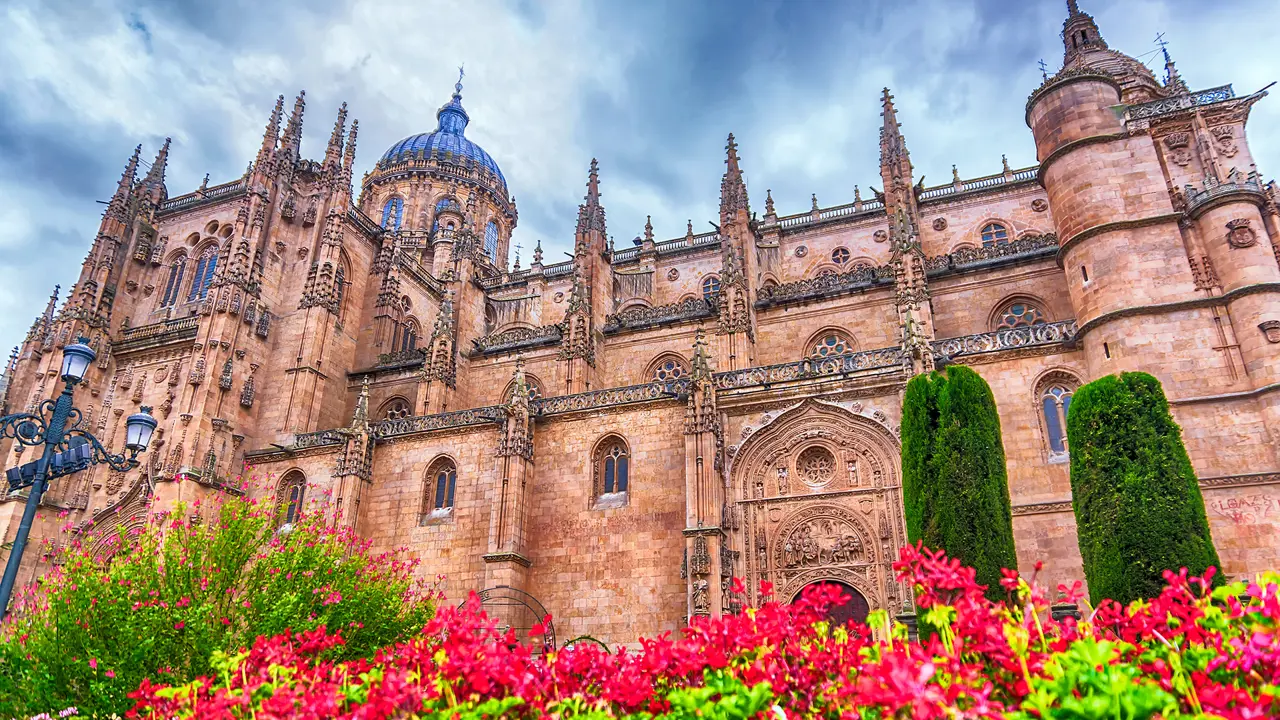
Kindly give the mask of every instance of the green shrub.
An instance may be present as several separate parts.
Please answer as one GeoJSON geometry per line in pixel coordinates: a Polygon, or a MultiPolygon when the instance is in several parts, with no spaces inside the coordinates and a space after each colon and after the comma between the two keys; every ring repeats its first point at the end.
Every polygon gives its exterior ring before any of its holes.
{"type": "Polygon", "coordinates": [[[169,513],[153,515],[141,530],[114,536],[115,555],[106,560],[85,544],[65,550],[58,567],[23,599],[27,607],[13,614],[0,636],[0,717],[24,716],[74,706],[83,714],[122,714],[133,705],[126,697],[146,676],[160,682],[182,682],[210,672],[213,653],[251,646],[257,636],[274,636],[290,628],[298,633],[324,625],[347,641],[332,651],[333,659],[364,657],[419,630],[432,615],[430,595],[413,577],[414,563],[398,552],[376,555],[350,530],[326,527],[322,516],[305,517],[289,528],[277,532],[273,505],[231,496],[204,510],[178,505],[169,513]]]}
{"type": "Polygon", "coordinates": [[[1107,597],[1123,603],[1156,596],[1163,586],[1162,571],[1186,567],[1194,574],[1202,574],[1209,566],[1219,566],[1198,482],[1158,379],[1144,372],[1103,377],[1077,390],[1072,399],[1067,421],[1073,501],[1084,571],[1093,603],[1107,597]]]}
{"type": "Polygon", "coordinates": [[[912,543],[922,541],[927,547],[945,550],[949,555],[976,569],[978,582],[988,586],[987,595],[995,599],[1005,595],[999,584],[1002,568],[1017,568],[1007,476],[999,419],[990,386],[969,367],[952,365],[943,371],[915,377],[907,385],[903,405],[902,437],[903,493],[908,536],[912,543]]]}

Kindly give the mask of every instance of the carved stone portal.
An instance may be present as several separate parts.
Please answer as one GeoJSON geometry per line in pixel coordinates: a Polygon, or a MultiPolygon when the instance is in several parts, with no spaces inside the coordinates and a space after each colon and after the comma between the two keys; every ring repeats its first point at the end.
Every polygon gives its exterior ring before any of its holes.
{"type": "Polygon", "coordinates": [[[807,399],[763,424],[742,443],[729,468],[735,498],[742,510],[741,528],[730,533],[730,545],[739,551],[751,604],[762,601],[754,593],[762,580],[774,583],[776,598],[791,599],[806,585],[816,582],[841,582],[858,591],[871,607],[900,611],[909,593],[895,582],[891,564],[905,538],[899,477],[900,442],[882,422],[833,404],[807,399]]]}

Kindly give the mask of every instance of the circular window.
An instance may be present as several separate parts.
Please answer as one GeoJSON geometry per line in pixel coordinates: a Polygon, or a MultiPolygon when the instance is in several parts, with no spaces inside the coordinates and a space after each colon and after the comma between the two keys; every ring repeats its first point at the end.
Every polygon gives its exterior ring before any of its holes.
{"type": "Polygon", "coordinates": [[[797,459],[797,468],[798,474],[802,481],[811,486],[818,487],[830,483],[835,474],[835,458],[827,448],[820,446],[811,446],[802,452],[797,459]]]}
{"type": "Polygon", "coordinates": [[[831,260],[839,265],[843,265],[849,261],[851,256],[849,250],[843,247],[839,247],[832,251],[831,260]]]}
{"type": "Polygon", "coordinates": [[[823,358],[847,354],[852,352],[852,348],[847,340],[843,337],[834,333],[822,337],[815,345],[810,357],[823,358]]]}
{"type": "Polygon", "coordinates": [[[1046,322],[1042,313],[1037,307],[1026,303],[1016,302],[1006,308],[1000,318],[997,329],[1008,329],[1042,324],[1046,322]]]}
{"type": "Polygon", "coordinates": [[[675,380],[682,377],[686,374],[683,365],[674,359],[669,359],[662,363],[656,370],[654,374],[654,380],[661,382],[665,382],[675,380]]]}

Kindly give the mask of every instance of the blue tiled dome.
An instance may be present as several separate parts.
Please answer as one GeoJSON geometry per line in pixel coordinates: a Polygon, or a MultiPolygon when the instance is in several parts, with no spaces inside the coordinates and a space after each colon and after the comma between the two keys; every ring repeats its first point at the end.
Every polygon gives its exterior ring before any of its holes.
{"type": "Polygon", "coordinates": [[[382,156],[379,165],[393,163],[416,155],[420,149],[426,158],[436,151],[441,157],[450,154],[456,158],[469,158],[478,165],[491,170],[505,187],[506,181],[498,165],[489,154],[478,145],[466,138],[464,134],[470,118],[461,104],[461,85],[458,84],[450,101],[437,112],[438,126],[434,132],[414,135],[404,139],[394,145],[382,156]]]}

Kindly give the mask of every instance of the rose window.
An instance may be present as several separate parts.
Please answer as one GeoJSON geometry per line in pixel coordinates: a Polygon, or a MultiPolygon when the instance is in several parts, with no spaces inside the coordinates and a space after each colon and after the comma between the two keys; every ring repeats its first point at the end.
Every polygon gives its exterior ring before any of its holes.
{"type": "Polygon", "coordinates": [[[843,337],[835,333],[831,333],[822,337],[816,344],[811,354],[812,357],[823,358],[847,354],[852,352],[852,348],[847,340],[843,337]]]}
{"type": "Polygon", "coordinates": [[[685,376],[686,372],[684,366],[674,359],[669,359],[659,365],[654,374],[654,379],[659,382],[666,382],[675,380],[685,376]]]}
{"type": "Polygon", "coordinates": [[[834,478],[835,470],[835,459],[831,452],[822,446],[813,446],[803,451],[797,459],[797,470],[800,477],[806,484],[813,486],[819,486],[827,484],[834,478]]]}
{"type": "Polygon", "coordinates": [[[850,260],[850,254],[849,250],[843,247],[839,247],[832,251],[831,257],[833,262],[839,265],[843,265],[850,260]]]}
{"type": "Polygon", "coordinates": [[[1015,302],[1006,308],[1001,315],[997,328],[999,330],[1043,324],[1046,322],[1042,312],[1036,307],[1027,303],[1015,302]]]}

